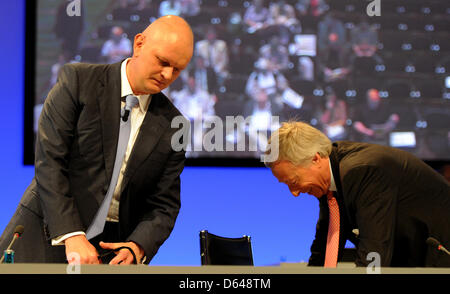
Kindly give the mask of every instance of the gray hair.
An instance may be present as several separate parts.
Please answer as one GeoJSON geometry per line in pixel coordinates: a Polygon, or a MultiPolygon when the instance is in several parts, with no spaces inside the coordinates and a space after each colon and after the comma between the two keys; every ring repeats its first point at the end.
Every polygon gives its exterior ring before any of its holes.
{"type": "MultiPolygon", "coordinates": [[[[297,166],[308,167],[317,152],[322,158],[328,157],[331,153],[332,147],[332,143],[326,135],[317,129],[303,122],[289,121],[291,122],[284,122],[279,129],[272,133],[268,143],[271,144],[272,140],[278,140],[279,150],[278,159],[272,162],[265,162],[265,165],[271,168],[280,161],[284,160],[288,161],[297,166]]],[[[270,150],[266,150],[266,154],[270,153],[270,150]]]]}

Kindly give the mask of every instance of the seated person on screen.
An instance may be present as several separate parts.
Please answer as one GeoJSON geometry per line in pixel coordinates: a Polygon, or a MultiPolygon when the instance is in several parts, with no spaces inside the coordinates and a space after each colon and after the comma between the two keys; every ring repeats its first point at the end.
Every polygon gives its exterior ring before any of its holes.
{"type": "Polygon", "coordinates": [[[398,114],[391,112],[386,104],[382,103],[378,90],[374,89],[368,89],[366,97],[366,102],[358,107],[353,126],[357,133],[362,136],[358,139],[366,142],[375,141],[386,144],[387,136],[397,125],[400,119],[398,114]]]}
{"type": "Polygon", "coordinates": [[[259,30],[268,27],[267,22],[269,15],[269,10],[264,5],[264,0],[253,0],[246,10],[244,14],[244,24],[246,25],[246,29],[248,33],[253,33],[259,30]]]}
{"type": "Polygon", "coordinates": [[[130,40],[125,36],[122,27],[116,26],[111,29],[111,37],[104,44],[101,51],[102,58],[106,61],[105,62],[110,64],[118,62],[130,56],[132,52],[132,44],[130,40]]]}
{"type": "Polygon", "coordinates": [[[218,82],[221,86],[229,75],[228,69],[229,65],[228,47],[227,44],[224,40],[219,39],[216,30],[213,26],[209,26],[206,30],[204,39],[200,40],[195,43],[195,56],[201,56],[205,62],[205,66],[210,68],[214,70],[218,82]]]}
{"type": "Polygon", "coordinates": [[[322,74],[325,82],[329,82],[341,79],[346,78],[350,71],[350,64],[348,58],[348,50],[346,40],[346,30],[342,21],[338,19],[334,13],[330,13],[318,24],[318,45],[317,43],[318,54],[317,58],[318,64],[318,70],[320,74],[322,74]]]}
{"type": "Polygon", "coordinates": [[[334,91],[330,89],[326,95],[325,106],[323,111],[320,117],[320,121],[322,128],[324,132],[330,140],[343,140],[347,135],[346,125],[347,117],[347,106],[344,100],[338,98],[334,91]]]}

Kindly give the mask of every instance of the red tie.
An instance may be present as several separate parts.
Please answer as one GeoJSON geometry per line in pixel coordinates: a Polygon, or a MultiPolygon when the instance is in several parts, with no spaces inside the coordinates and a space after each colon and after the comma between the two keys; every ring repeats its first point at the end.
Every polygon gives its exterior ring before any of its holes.
{"type": "Polygon", "coordinates": [[[328,230],[326,251],[325,258],[325,262],[324,267],[336,267],[337,263],[339,244],[339,234],[340,222],[339,207],[335,197],[333,196],[333,192],[329,191],[327,195],[328,204],[329,210],[329,226],[328,230]]]}

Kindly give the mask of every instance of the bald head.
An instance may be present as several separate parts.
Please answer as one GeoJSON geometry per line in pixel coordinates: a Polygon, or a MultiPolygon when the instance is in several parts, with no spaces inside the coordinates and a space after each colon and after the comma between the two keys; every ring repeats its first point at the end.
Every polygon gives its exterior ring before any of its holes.
{"type": "Polygon", "coordinates": [[[188,48],[193,46],[193,34],[191,29],[188,23],[182,18],[178,16],[170,15],[159,18],[151,24],[144,30],[142,34],[152,40],[159,41],[163,41],[168,42],[174,44],[179,43],[188,46],[188,48]]]}
{"type": "Polygon", "coordinates": [[[134,41],[134,49],[133,56],[127,67],[127,75],[133,90],[137,94],[153,94],[158,92],[170,85],[178,76],[180,72],[186,68],[193,55],[194,39],[192,31],[189,25],[183,18],[177,16],[170,15],[159,18],[151,24],[141,33],[136,35],[134,41]]]}

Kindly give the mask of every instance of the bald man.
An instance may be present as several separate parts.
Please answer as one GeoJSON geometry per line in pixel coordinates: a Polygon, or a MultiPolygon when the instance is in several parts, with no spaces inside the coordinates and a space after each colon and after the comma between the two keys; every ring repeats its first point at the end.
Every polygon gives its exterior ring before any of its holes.
{"type": "Polygon", "coordinates": [[[15,246],[15,262],[77,263],[88,264],[108,263],[115,264],[148,263],[171,233],[180,208],[180,175],[184,166],[185,155],[183,151],[177,152],[171,148],[171,137],[177,130],[170,127],[173,118],[182,115],[161,91],[172,83],[187,66],[193,54],[193,34],[190,27],[182,18],[175,16],[166,16],[156,20],[143,32],[135,36],[133,56],[121,62],[109,65],[69,64],[62,67],[57,83],[48,95],[40,118],[37,139],[34,179],[25,192],[15,213],[0,239],[0,248],[6,248],[17,225],[24,225],[25,231],[15,246]],[[137,98],[137,103],[129,110],[130,138],[123,140],[126,151],[116,159],[122,125],[129,119],[124,119],[124,99],[131,95],[137,98]],[[98,218],[104,225],[100,232],[92,233],[98,218]],[[106,206],[107,218],[100,217],[101,208],[106,206]]]}

